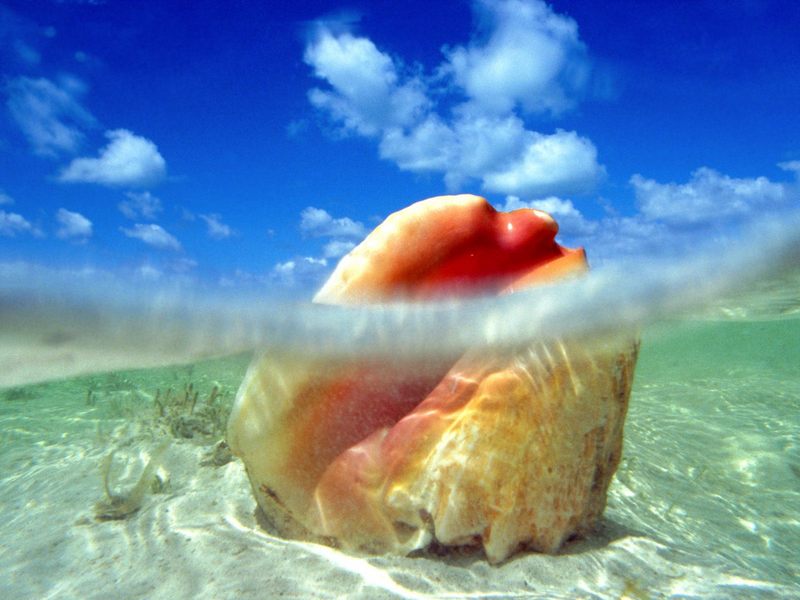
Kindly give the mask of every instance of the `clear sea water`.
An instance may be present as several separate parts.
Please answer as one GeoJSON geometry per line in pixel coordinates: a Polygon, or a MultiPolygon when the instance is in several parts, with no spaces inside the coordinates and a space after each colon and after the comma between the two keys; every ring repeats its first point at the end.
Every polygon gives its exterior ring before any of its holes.
{"type": "Polygon", "coordinates": [[[0,596],[5,598],[180,597],[324,597],[757,598],[800,598],[800,318],[778,320],[669,322],[646,329],[626,426],[624,458],[612,486],[605,516],[594,536],[568,545],[560,556],[520,555],[499,567],[488,566],[479,554],[455,557],[350,557],[328,548],[281,540],[260,529],[244,471],[236,460],[219,466],[206,461],[222,432],[195,430],[189,439],[159,415],[154,396],[171,388],[178,397],[190,382],[199,393],[196,412],[216,385],[223,403],[230,403],[249,361],[247,354],[185,366],[100,374],[6,389],[0,393],[0,570],[0,596]],[[139,511],[125,520],[97,521],[93,505],[103,497],[100,463],[115,448],[110,485],[119,491],[133,486],[149,453],[164,437],[172,440],[160,471],[161,488],[147,494],[139,511]]]}
{"type": "Polygon", "coordinates": [[[733,284],[776,255],[773,248],[671,273],[650,262],[637,278],[610,276],[517,299],[467,328],[462,323],[487,308],[480,304],[450,313],[378,312],[364,322],[345,312],[266,304],[254,316],[224,303],[223,320],[214,320],[198,305],[151,303],[142,307],[116,303],[108,290],[77,305],[55,301],[65,288],[24,279],[28,292],[10,276],[0,279],[0,508],[0,598],[631,598],[800,598],[800,302],[798,229],[792,223],[783,229],[783,270],[747,279],[747,290],[733,284]],[[590,537],[569,543],[557,556],[523,553],[494,567],[478,552],[445,556],[352,556],[324,546],[282,539],[262,527],[242,464],[221,447],[226,416],[252,356],[251,351],[175,366],[162,366],[188,356],[198,357],[266,341],[256,324],[265,322],[273,343],[342,352],[384,352],[396,345],[399,360],[421,339],[458,345],[546,333],[554,320],[564,332],[631,322],[641,325],[642,345],[626,424],[623,459],[610,490],[605,516],[590,537]],[[97,504],[133,491],[147,463],[166,439],[169,443],[155,474],[124,519],[103,519],[97,504]],[[113,370],[115,364],[152,365],[142,370],[113,370]],[[31,385],[29,380],[71,374],[31,385]],[[98,373],[77,374],[101,366],[98,373]]]}

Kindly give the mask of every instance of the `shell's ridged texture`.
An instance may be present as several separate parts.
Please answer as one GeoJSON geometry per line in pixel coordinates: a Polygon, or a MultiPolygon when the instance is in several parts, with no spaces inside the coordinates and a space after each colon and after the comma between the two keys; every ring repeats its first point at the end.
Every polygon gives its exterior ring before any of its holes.
{"type": "MultiPolygon", "coordinates": [[[[376,552],[409,552],[435,543],[443,546],[482,545],[490,562],[501,561],[522,547],[553,553],[571,536],[586,532],[604,509],[608,486],[620,458],[624,422],[638,346],[632,341],[587,345],[579,340],[532,342],[524,348],[471,351],[460,357],[400,363],[368,358],[341,360],[266,354],[253,363],[240,390],[229,427],[229,443],[244,461],[258,502],[270,520],[286,535],[327,541],[346,548],[376,552]]],[[[316,298],[330,302],[367,301],[391,294],[401,283],[405,294],[427,296],[455,273],[460,284],[464,283],[464,248],[457,238],[497,217],[484,200],[470,195],[427,200],[392,216],[342,262],[316,298]],[[411,234],[419,256],[388,274],[385,259],[393,246],[403,248],[411,234]],[[434,275],[421,273],[420,263],[432,264],[430,249],[439,257],[456,257],[434,275]],[[428,202],[439,212],[426,220],[427,233],[408,225],[421,222],[428,202]],[[444,232],[430,223],[439,218],[451,228],[444,232]],[[425,241],[435,233],[436,244],[425,241]]],[[[534,236],[543,227],[545,263],[509,267],[494,285],[506,291],[572,272],[583,265],[583,255],[557,246],[553,240],[557,228],[549,217],[538,214],[534,236]]],[[[513,253],[513,244],[501,238],[501,249],[513,253]]]]}

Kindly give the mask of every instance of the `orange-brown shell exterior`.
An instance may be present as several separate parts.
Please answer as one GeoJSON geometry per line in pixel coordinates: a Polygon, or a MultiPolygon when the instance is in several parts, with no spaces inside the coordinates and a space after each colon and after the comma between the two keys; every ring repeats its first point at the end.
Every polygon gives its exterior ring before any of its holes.
{"type": "MultiPolygon", "coordinates": [[[[636,342],[628,341],[605,345],[577,340],[533,342],[523,348],[470,351],[460,357],[399,362],[380,359],[337,360],[269,353],[254,362],[239,392],[227,433],[232,450],[243,459],[259,505],[278,530],[288,536],[326,541],[353,550],[406,553],[429,546],[482,546],[490,562],[500,562],[522,547],[554,553],[569,537],[587,532],[604,509],[608,487],[621,455],[623,427],[636,359],[636,342]]],[[[393,296],[425,298],[443,293],[504,292],[586,270],[583,252],[560,247],[554,240],[558,228],[550,216],[535,210],[498,213],[481,197],[464,195],[428,199],[392,215],[342,261],[314,300],[328,302],[370,302],[393,296]]]]}

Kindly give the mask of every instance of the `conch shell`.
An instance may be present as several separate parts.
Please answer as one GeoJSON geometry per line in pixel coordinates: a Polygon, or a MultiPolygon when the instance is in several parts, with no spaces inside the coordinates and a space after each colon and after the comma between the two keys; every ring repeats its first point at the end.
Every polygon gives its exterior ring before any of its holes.
{"type": "MultiPolygon", "coordinates": [[[[326,542],[354,551],[407,553],[427,547],[482,546],[489,561],[500,562],[521,548],[555,553],[569,537],[586,533],[604,509],[608,486],[620,459],[623,428],[638,346],[632,339],[605,345],[550,340],[520,348],[474,349],[459,357],[392,362],[379,358],[316,358],[267,353],[255,361],[239,391],[229,425],[228,438],[232,451],[244,461],[258,505],[283,535],[326,542]]],[[[368,303],[396,297],[426,299],[455,294],[504,293],[582,272],[587,268],[583,250],[564,249],[554,241],[558,226],[548,214],[530,209],[498,214],[482,197],[463,195],[427,199],[390,216],[341,262],[314,300],[329,303],[368,303]]]]}

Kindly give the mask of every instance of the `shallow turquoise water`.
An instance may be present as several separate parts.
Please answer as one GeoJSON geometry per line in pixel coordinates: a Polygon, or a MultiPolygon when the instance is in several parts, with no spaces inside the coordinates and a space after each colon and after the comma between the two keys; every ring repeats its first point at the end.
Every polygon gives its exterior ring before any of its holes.
{"type": "Polygon", "coordinates": [[[661,332],[645,339],[627,423],[625,459],[612,493],[607,515],[664,544],[667,552],[686,553],[689,560],[709,564],[742,578],[796,587],[800,578],[796,556],[800,543],[800,320],[701,323],[661,332]]]}
{"type": "Polygon", "coordinates": [[[328,548],[274,538],[259,527],[246,477],[238,461],[216,464],[210,451],[222,435],[210,407],[228,406],[249,362],[245,355],[193,365],[88,376],[0,391],[0,560],[2,597],[260,598],[267,597],[439,598],[468,597],[610,598],[800,598],[800,419],[800,318],[777,321],[666,323],[645,331],[626,428],[625,454],[609,496],[608,509],[594,536],[568,545],[559,557],[523,554],[495,568],[477,554],[452,557],[352,557],[328,548]],[[161,487],[145,497],[140,511],[121,521],[96,521],[93,506],[103,495],[100,464],[111,449],[115,450],[110,486],[117,491],[132,488],[151,450],[165,437],[172,440],[160,472],[161,487]],[[198,395],[191,418],[181,399],[190,381],[198,395]],[[168,389],[172,389],[168,407],[160,410],[154,398],[163,403],[168,389]],[[208,401],[215,385],[219,394],[208,401]]]}

